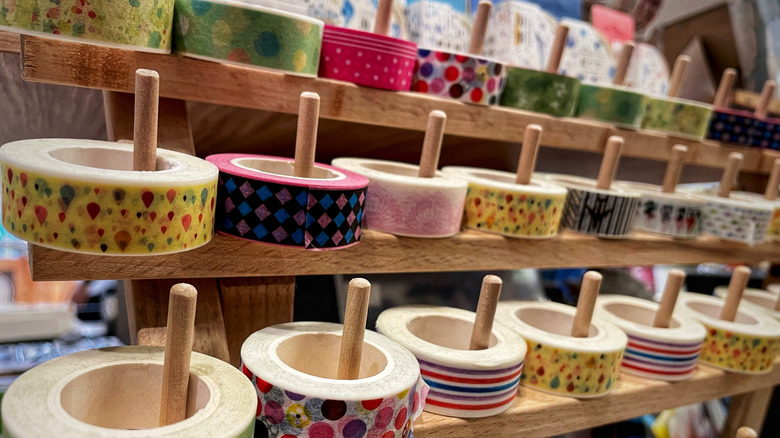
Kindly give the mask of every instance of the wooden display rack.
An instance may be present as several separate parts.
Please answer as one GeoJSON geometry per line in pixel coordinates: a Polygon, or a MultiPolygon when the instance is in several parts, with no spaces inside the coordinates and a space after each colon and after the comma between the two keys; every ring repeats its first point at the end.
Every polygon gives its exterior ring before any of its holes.
{"type": "MultiPolygon", "coordinates": [[[[638,233],[630,240],[603,240],[566,233],[554,240],[516,240],[466,230],[453,238],[432,240],[404,238],[366,230],[359,245],[338,251],[307,252],[302,250],[259,245],[219,235],[202,248],[181,254],[149,257],[103,257],[63,252],[30,245],[30,261],[34,280],[124,278],[132,341],[140,329],[165,326],[169,286],[184,279],[199,290],[194,349],[237,365],[241,343],[249,334],[266,326],[292,320],[295,275],[516,269],[520,268],[597,267],[666,263],[751,262],[780,259],[779,244],[767,243],[750,247],[709,238],[685,241],[638,233]]],[[[330,80],[297,78],[276,73],[173,56],[149,54],[35,37],[21,38],[0,32],[0,51],[21,51],[24,80],[103,89],[110,140],[132,139],[134,72],[139,67],[160,72],[160,100],[159,143],[161,147],[196,154],[184,103],[188,100],[296,114],[300,92],[313,90],[322,96],[322,118],[422,131],[429,111],[439,108],[448,114],[447,134],[517,143],[526,124],[535,123],[544,126],[545,146],[602,153],[605,138],[616,133],[626,138],[625,155],[653,160],[667,160],[675,143],[689,146],[688,163],[720,168],[731,151],[744,153],[743,172],[768,173],[777,154],[722,145],[708,141],[688,141],[576,119],[556,119],[542,115],[496,107],[478,107],[413,93],[393,93],[330,80]]],[[[599,399],[583,400],[553,396],[522,386],[514,405],[504,415],[471,420],[424,414],[416,424],[415,435],[421,437],[520,436],[539,437],[569,432],[709,399],[734,395],[725,437],[733,437],[737,426],[746,425],[761,430],[773,387],[780,384],[780,366],[764,376],[737,375],[700,365],[692,379],[683,382],[667,383],[621,374],[613,393],[599,399]]],[[[149,342],[161,342],[154,335],[149,342]]]]}

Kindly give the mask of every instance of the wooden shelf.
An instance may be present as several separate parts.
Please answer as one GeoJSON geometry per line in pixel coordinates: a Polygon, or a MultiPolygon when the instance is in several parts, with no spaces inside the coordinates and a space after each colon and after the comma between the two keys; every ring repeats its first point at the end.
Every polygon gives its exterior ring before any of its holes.
{"type": "Polygon", "coordinates": [[[656,264],[660,263],[689,264],[712,262],[732,262],[753,263],[780,258],[780,244],[766,243],[750,247],[743,244],[726,242],[709,237],[692,240],[678,240],[636,232],[629,240],[607,240],[565,232],[558,238],[546,240],[515,239],[473,231],[466,231],[447,239],[422,239],[397,237],[389,234],[366,230],[359,245],[339,250],[313,251],[259,244],[217,234],[210,243],[200,248],[177,254],[145,257],[88,255],[58,251],[34,245],[29,246],[31,267],[34,280],[152,279],[159,278],[195,278],[342,274],[501,270],[528,268],[596,267],[656,264]]]}
{"type": "Polygon", "coordinates": [[[771,373],[759,376],[732,374],[703,365],[699,365],[693,377],[686,381],[672,383],[648,379],[621,373],[613,392],[601,398],[581,400],[548,394],[521,386],[515,404],[507,411],[497,416],[479,419],[458,419],[426,413],[415,423],[414,435],[419,438],[448,438],[484,436],[496,438],[521,436],[525,438],[546,437],[616,422],[667,409],[737,394],[745,393],[780,384],[780,366],[776,365],[771,373]]]}
{"type": "Polygon", "coordinates": [[[23,77],[27,80],[132,93],[134,89],[134,71],[138,68],[156,69],[161,75],[160,93],[163,97],[294,114],[298,111],[299,94],[304,91],[318,92],[322,99],[321,116],[328,119],[420,131],[425,129],[428,112],[437,108],[448,113],[447,134],[498,141],[520,142],[524,127],[531,122],[544,127],[543,142],[545,146],[602,153],[605,140],[611,134],[625,135],[627,140],[623,155],[654,160],[668,160],[673,145],[680,143],[690,146],[688,163],[710,167],[722,167],[730,151],[740,151],[746,156],[741,170],[754,173],[768,173],[775,156],[761,151],[722,145],[716,142],[683,140],[657,134],[617,129],[610,125],[577,119],[559,119],[539,114],[498,107],[482,107],[410,92],[393,92],[363,87],[341,81],[303,78],[250,68],[215,63],[183,57],[135,52],[38,37],[24,37],[23,42],[23,77]]]}
{"type": "Polygon", "coordinates": [[[21,37],[20,35],[8,32],[0,31],[0,52],[19,53],[21,52],[21,37]]]}

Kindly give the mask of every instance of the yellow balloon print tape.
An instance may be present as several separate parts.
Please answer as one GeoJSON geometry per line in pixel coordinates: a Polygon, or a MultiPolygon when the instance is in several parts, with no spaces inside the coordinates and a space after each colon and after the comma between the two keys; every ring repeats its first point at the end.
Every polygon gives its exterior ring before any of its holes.
{"type": "Polygon", "coordinates": [[[2,165],[2,212],[4,228],[17,237],[39,245],[67,251],[113,255],[148,255],[178,252],[202,246],[212,238],[214,229],[214,209],[218,169],[213,165],[196,157],[161,149],[157,151],[157,172],[132,171],[132,145],[99,141],[60,139],[39,139],[9,143],[0,148],[0,161],[2,165]]]}

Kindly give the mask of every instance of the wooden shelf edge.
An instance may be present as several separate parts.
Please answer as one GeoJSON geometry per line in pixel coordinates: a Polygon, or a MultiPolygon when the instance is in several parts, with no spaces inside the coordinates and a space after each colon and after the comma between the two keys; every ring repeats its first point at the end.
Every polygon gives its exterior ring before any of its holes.
{"type": "Polygon", "coordinates": [[[13,33],[4,31],[0,31],[0,52],[17,53],[21,53],[21,35],[13,33]]]}

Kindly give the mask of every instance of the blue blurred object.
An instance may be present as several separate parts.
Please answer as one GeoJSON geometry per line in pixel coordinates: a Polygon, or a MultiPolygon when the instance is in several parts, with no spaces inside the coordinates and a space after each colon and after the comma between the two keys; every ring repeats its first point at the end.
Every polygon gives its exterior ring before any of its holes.
{"type": "Polygon", "coordinates": [[[581,20],[582,18],[582,0],[526,0],[538,5],[552,15],[558,20],[565,18],[571,18],[581,20]]]}
{"type": "MultiPolygon", "coordinates": [[[[467,1],[469,0],[407,0],[407,6],[410,6],[416,3],[421,3],[425,2],[430,3],[440,3],[450,5],[454,11],[461,13],[466,13],[468,4],[467,1]]],[[[472,0],[473,8],[476,9],[477,1],[472,0]]]]}

